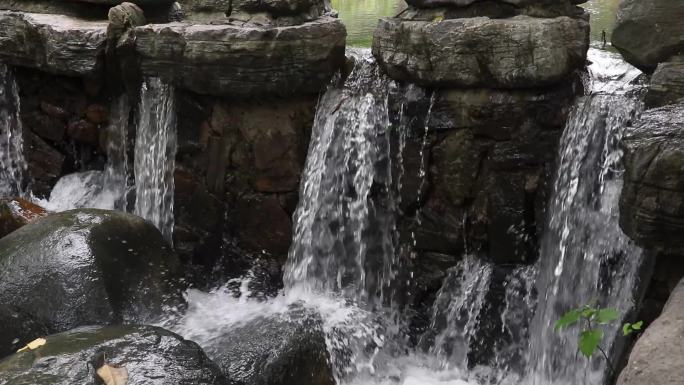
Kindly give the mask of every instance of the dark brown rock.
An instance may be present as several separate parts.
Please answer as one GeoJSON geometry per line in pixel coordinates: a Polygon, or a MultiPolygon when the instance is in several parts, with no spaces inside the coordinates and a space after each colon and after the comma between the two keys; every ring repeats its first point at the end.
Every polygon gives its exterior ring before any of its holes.
{"type": "Polygon", "coordinates": [[[33,193],[40,197],[48,197],[52,188],[57,180],[62,174],[62,169],[65,158],[65,156],[34,134],[27,136],[24,146],[26,159],[28,166],[28,171],[32,182],[31,187],[33,193]]]}
{"type": "Polygon", "coordinates": [[[96,125],[84,119],[80,119],[69,123],[67,130],[67,134],[73,139],[78,142],[86,144],[94,145],[94,146],[98,145],[99,139],[99,131],[96,125]]]}
{"type": "Polygon", "coordinates": [[[280,204],[277,196],[245,198],[238,202],[235,211],[236,218],[237,234],[242,245],[251,251],[258,252],[265,250],[279,257],[284,261],[287,255],[292,235],[292,227],[291,218],[280,204]]]}
{"type": "Polygon", "coordinates": [[[13,198],[0,200],[0,238],[25,225],[48,215],[47,211],[41,207],[23,198],[13,198]]]}
{"type": "Polygon", "coordinates": [[[96,104],[92,104],[87,107],[85,111],[85,115],[88,121],[94,124],[99,125],[107,122],[108,118],[108,109],[102,105],[96,104]]]}

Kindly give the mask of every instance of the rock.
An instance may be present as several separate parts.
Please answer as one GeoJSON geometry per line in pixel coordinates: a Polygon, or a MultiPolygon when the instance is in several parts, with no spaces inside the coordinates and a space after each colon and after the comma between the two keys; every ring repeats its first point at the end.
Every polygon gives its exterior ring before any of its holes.
{"type": "Polygon", "coordinates": [[[128,28],[140,26],[147,23],[143,11],[136,5],[130,2],[123,2],[121,4],[111,8],[108,13],[109,27],[109,35],[113,31],[118,31],[120,32],[128,28]]]}
{"type": "Polygon", "coordinates": [[[233,97],[286,96],[297,94],[317,93],[344,63],[345,29],[339,19],[324,17],[299,26],[283,27],[242,27],[230,24],[210,25],[193,25],[177,23],[148,25],[131,29],[129,38],[121,46],[133,45],[136,53],[139,57],[142,73],[147,76],[158,76],[183,88],[202,94],[221,94],[233,97]]]}
{"type": "Polygon", "coordinates": [[[561,16],[566,16],[583,18],[585,14],[583,8],[576,6],[564,1],[549,3],[549,4],[534,3],[518,6],[509,3],[492,0],[481,0],[464,7],[443,6],[427,7],[415,7],[411,6],[401,13],[395,16],[404,20],[427,21],[481,17],[488,17],[494,19],[510,18],[521,15],[542,18],[553,18],[561,16]]]}
{"type": "MultiPolygon", "coordinates": [[[[409,0],[406,2],[410,5],[420,8],[443,6],[450,7],[466,7],[482,0],[409,0]]],[[[532,4],[545,5],[550,5],[559,2],[558,0],[495,0],[492,2],[499,3],[510,4],[518,7],[532,4]]],[[[563,0],[561,1],[570,4],[577,4],[587,1],[580,1],[582,2],[575,1],[563,0]]]]}
{"type": "Polygon", "coordinates": [[[94,124],[84,119],[80,119],[69,123],[67,130],[68,136],[78,142],[95,146],[98,145],[99,139],[99,132],[98,127],[94,124]]]}
{"type": "Polygon", "coordinates": [[[684,376],[684,280],[682,280],[672,293],[661,315],[647,328],[642,336],[637,341],[630,355],[629,360],[619,377],[616,385],[642,385],[646,384],[669,385],[680,385],[684,376]]]}
{"type": "Polygon", "coordinates": [[[122,4],[128,2],[140,6],[148,6],[167,5],[172,3],[176,0],[67,0],[74,2],[81,2],[94,4],[113,5],[117,5],[122,4]]]}
{"type": "Polygon", "coordinates": [[[44,197],[48,196],[54,184],[62,172],[62,168],[66,157],[35,134],[29,134],[24,144],[24,148],[28,171],[31,179],[31,184],[32,192],[39,197],[44,197]]]}
{"type": "Polygon", "coordinates": [[[48,215],[48,212],[43,208],[23,198],[0,199],[0,238],[1,238],[10,233],[27,224],[35,221],[48,215]]]}
{"type": "Polygon", "coordinates": [[[659,64],[651,78],[647,94],[645,100],[645,104],[647,108],[654,108],[675,103],[680,100],[684,99],[684,56],[674,56],[671,60],[659,64]]]}
{"type": "Polygon", "coordinates": [[[0,324],[3,326],[0,330],[0,360],[5,357],[14,353],[28,343],[42,336],[49,334],[49,328],[33,319],[28,315],[11,307],[5,306],[0,306],[0,324]]]}
{"type": "Polygon", "coordinates": [[[284,210],[276,196],[256,197],[242,197],[236,204],[234,210],[234,216],[237,220],[232,221],[242,245],[248,250],[255,252],[267,251],[280,257],[284,261],[288,252],[292,236],[292,225],[291,216],[284,210]]]}
{"type": "Polygon", "coordinates": [[[34,350],[17,353],[0,362],[0,384],[62,385],[80,384],[85,385],[95,385],[103,383],[94,373],[105,363],[111,366],[125,368],[128,374],[126,385],[166,385],[175,384],[226,385],[231,384],[221,373],[216,364],[210,361],[198,345],[162,328],[150,326],[86,326],[62,333],[48,336],[44,345],[34,350]]]}
{"type": "Polygon", "coordinates": [[[53,118],[62,120],[66,120],[72,115],[63,108],[41,100],[40,104],[40,108],[44,113],[53,118]]]}
{"type": "Polygon", "coordinates": [[[43,113],[39,111],[33,111],[31,112],[22,114],[22,123],[24,127],[44,139],[54,142],[60,142],[64,137],[66,130],[66,124],[63,119],[54,117],[49,114],[43,113]]]}
{"type": "Polygon", "coordinates": [[[635,125],[626,132],[622,144],[624,150],[625,180],[620,202],[620,224],[625,233],[642,246],[651,249],[658,249],[674,252],[684,252],[684,175],[684,104],[676,104],[645,111],[635,125]]]}
{"type": "Polygon", "coordinates": [[[52,14],[24,13],[5,11],[0,11],[0,60],[11,65],[34,68],[54,74],[84,77],[95,77],[103,67],[103,56],[105,47],[107,23],[102,21],[88,21],[67,16],[52,14]]]}
{"type": "Polygon", "coordinates": [[[679,53],[683,53],[684,47],[684,2],[677,0],[622,0],[617,15],[616,25],[612,34],[612,43],[629,63],[644,71],[652,72],[658,64],[667,60],[672,56],[679,53]]]}
{"type": "Polygon", "coordinates": [[[107,122],[108,118],[108,112],[107,108],[101,105],[97,104],[92,104],[87,107],[85,111],[85,115],[88,121],[94,124],[99,125],[107,122]]]}
{"type": "MultiPolygon", "coordinates": [[[[221,334],[205,344],[202,344],[208,356],[216,362],[230,379],[241,385],[258,385],[262,384],[275,385],[335,385],[328,362],[328,355],[320,321],[310,315],[290,312],[282,315],[263,316],[229,328],[224,328],[221,334]]],[[[294,312],[305,313],[300,308],[294,312]]]]}
{"type": "Polygon", "coordinates": [[[584,66],[589,42],[589,24],[584,20],[565,17],[548,19],[517,16],[509,19],[474,18],[445,20],[440,22],[406,21],[399,19],[381,19],[374,35],[373,53],[380,65],[389,76],[398,80],[414,82],[427,87],[447,87],[529,88],[552,85],[568,79],[574,71],[584,66]]]}
{"type": "Polygon", "coordinates": [[[90,3],[81,3],[68,1],[22,0],[0,0],[0,10],[6,10],[33,13],[56,14],[91,19],[100,19],[105,18],[108,6],[97,5],[90,3]]]}
{"type": "Polygon", "coordinates": [[[23,227],[0,239],[0,308],[9,308],[26,315],[26,321],[34,321],[49,328],[51,332],[60,332],[82,325],[150,321],[163,314],[165,307],[182,305],[179,283],[174,281],[178,275],[179,264],[177,258],[154,226],[140,218],[123,212],[91,209],[82,209],[53,214],[23,227]]]}

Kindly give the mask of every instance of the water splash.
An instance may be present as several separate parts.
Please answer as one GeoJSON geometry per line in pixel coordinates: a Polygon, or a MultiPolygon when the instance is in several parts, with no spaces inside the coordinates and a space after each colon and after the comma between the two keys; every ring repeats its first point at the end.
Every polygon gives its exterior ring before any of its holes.
{"type": "Polygon", "coordinates": [[[103,182],[103,190],[112,196],[112,208],[117,210],[126,211],[127,207],[127,202],[126,198],[128,190],[128,158],[127,151],[128,129],[130,111],[130,107],[127,95],[123,94],[115,99],[110,110],[110,114],[109,123],[107,127],[107,144],[106,148],[107,162],[105,166],[103,182]]]}
{"type": "Polygon", "coordinates": [[[143,82],[135,146],[134,166],[136,199],[134,213],[150,221],[160,230],[167,241],[171,243],[174,223],[173,209],[174,191],[174,175],[176,147],[176,124],[175,95],[173,87],[157,78],[150,78],[143,82]]]}
{"type": "Polygon", "coordinates": [[[21,107],[17,84],[12,71],[8,66],[0,64],[0,196],[25,196],[29,194],[24,187],[27,165],[24,158],[23,145],[23,132],[20,114],[21,107]]]}

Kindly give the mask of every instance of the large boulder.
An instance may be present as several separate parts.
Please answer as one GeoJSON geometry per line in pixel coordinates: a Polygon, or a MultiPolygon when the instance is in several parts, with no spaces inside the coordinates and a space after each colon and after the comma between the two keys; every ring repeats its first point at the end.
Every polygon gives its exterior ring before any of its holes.
{"type": "Polygon", "coordinates": [[[335,385],[328,361],[328,355],[320,320],[300,308],[283,314],[265,315],[230,327],[226,327],[218,334],[205,341],[198,340],[209,357],[214,360],[228,377],[238,385],[335,385]]]}
{"type": "Polygon", "coordinates": [[[680,100],[684,99],[684,55],[677,56],[666,62],[659,64],[651,78],[647,94],[645,100],[646,108],[653,108],[675,103],[680,100]]]}
{"type": "Polygon", "coordinates": [[[107,26],[107,21],[88,21],[67,16],[52,14],[26,13],[7,11],[0,11],[0,61],[11,65],[34,68],[54,74],[84,77],[93,77],[97,75],[103,66],[107,26]]]}
{"type": "Polygon", "coordinates": [[[616,25],[612,35],[612,43],[629,63],[645,71],[652,72],[657,65],[676,54],[684,52],[684,4],[681,0],[622,0],[617,15],[616,25]]]}
{"type": "Polygon", "coordinates": [[[395,18],[380,20],[373,42],[373,53],[380,65],[390,77],[429,87],[458,87],[529,88],[547,86],[568,79],[574,71],[584,66],[589,42],[589,25],[585,20],[567,17],[560,17],[551,19],[518,16],[508,19],[492,19],[483,17],[437,21],[408,21],[395,18]]]}
{"type": "Polygon", "coordinates": [[[126,385],[169,385],[173,384],[226,385],[230,383],[196,343],[185,340],[175,334],[161,328],[149,326],[86,326],[62,333],[48,336],[44,345],[36,349],[17,353],[0,362],[0,384],[17,385],[96,385],[104,383],[95,372],[104,364],[125,369],[128,377],[126,385]]]}
{"type": "Polygon", "coordinates": [[[642,385],[646,384],[661,385],[680,385],[684,377],[684,280],[682,280],[672,293],[662,313],[646,330],[636,343],[630,355],[628,363],[620,375],[616,385],[642,385]]]}
{"type": "Polygon", "coordinates": [[[625,175],[625,180],[620,203],[620,224],[625,233],[641,245],[650,249],[658,249],[673,252],[684,252],[684,168],[684,104],[676,104],[646,111],[635,125],[627,131],[623,140],[625,175]]]}
{"type": "Polygon", "coordinates": [[[289,96],[295,94],[316,94],[343,64],[346,30],[340,21],[331,17],[323,17],[314,21],[296,26],[284,27],[262,26],[240,26],[232,24],[197,24],[193,25],[180,23],[154,24],[134,28],[123,46],[132,46],[139,59],[143,76],[158,76],[183,88],[202,94],[221,94],[235,97],[250,96],[289,96]]]}
{"type": "MultiPolygon", "coordinates": [[[[54,214],[19,229],[0,240],[0,308],[8,309],[22,316],[22,322],[34,322],[47,327],[50,332],[61,332],[81,325],[152,321],[162,314],[166,307],[177,306],[182,303],[181,289],[174,280],[178,274],[179,264],[176,257],[155,227],[139,217],[121,212],[89,209],[54,214]]],[[[3,333],[10,335],[15,332],[3,326],[3,333]]]]}

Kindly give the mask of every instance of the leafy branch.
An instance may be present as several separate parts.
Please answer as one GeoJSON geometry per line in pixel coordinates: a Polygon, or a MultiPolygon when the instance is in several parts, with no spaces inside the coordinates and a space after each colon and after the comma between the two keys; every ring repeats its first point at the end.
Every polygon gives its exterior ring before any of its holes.
{"type": "MultiPolygon", "coordinates": [[[[611,324],[620,318],[620,314],[616,309],[608,308],[599,308],[588,304],[583,306],[569,311],[556,321],[554,329],[558,331],[571,326],[576,325],[580,328],[580,333],[578,339],[578,349],[585,357],[590,358],[598,351],[602,354],[608,365],[612,373],[616,373],[612,362],[601,345],[601,343],[605,335],[603,327],[611,324]]],[[[642,329],[643,325],[643,320],[635,323],[625,323],[622,328],[623,335],[627,336],[642,329]]]]}

